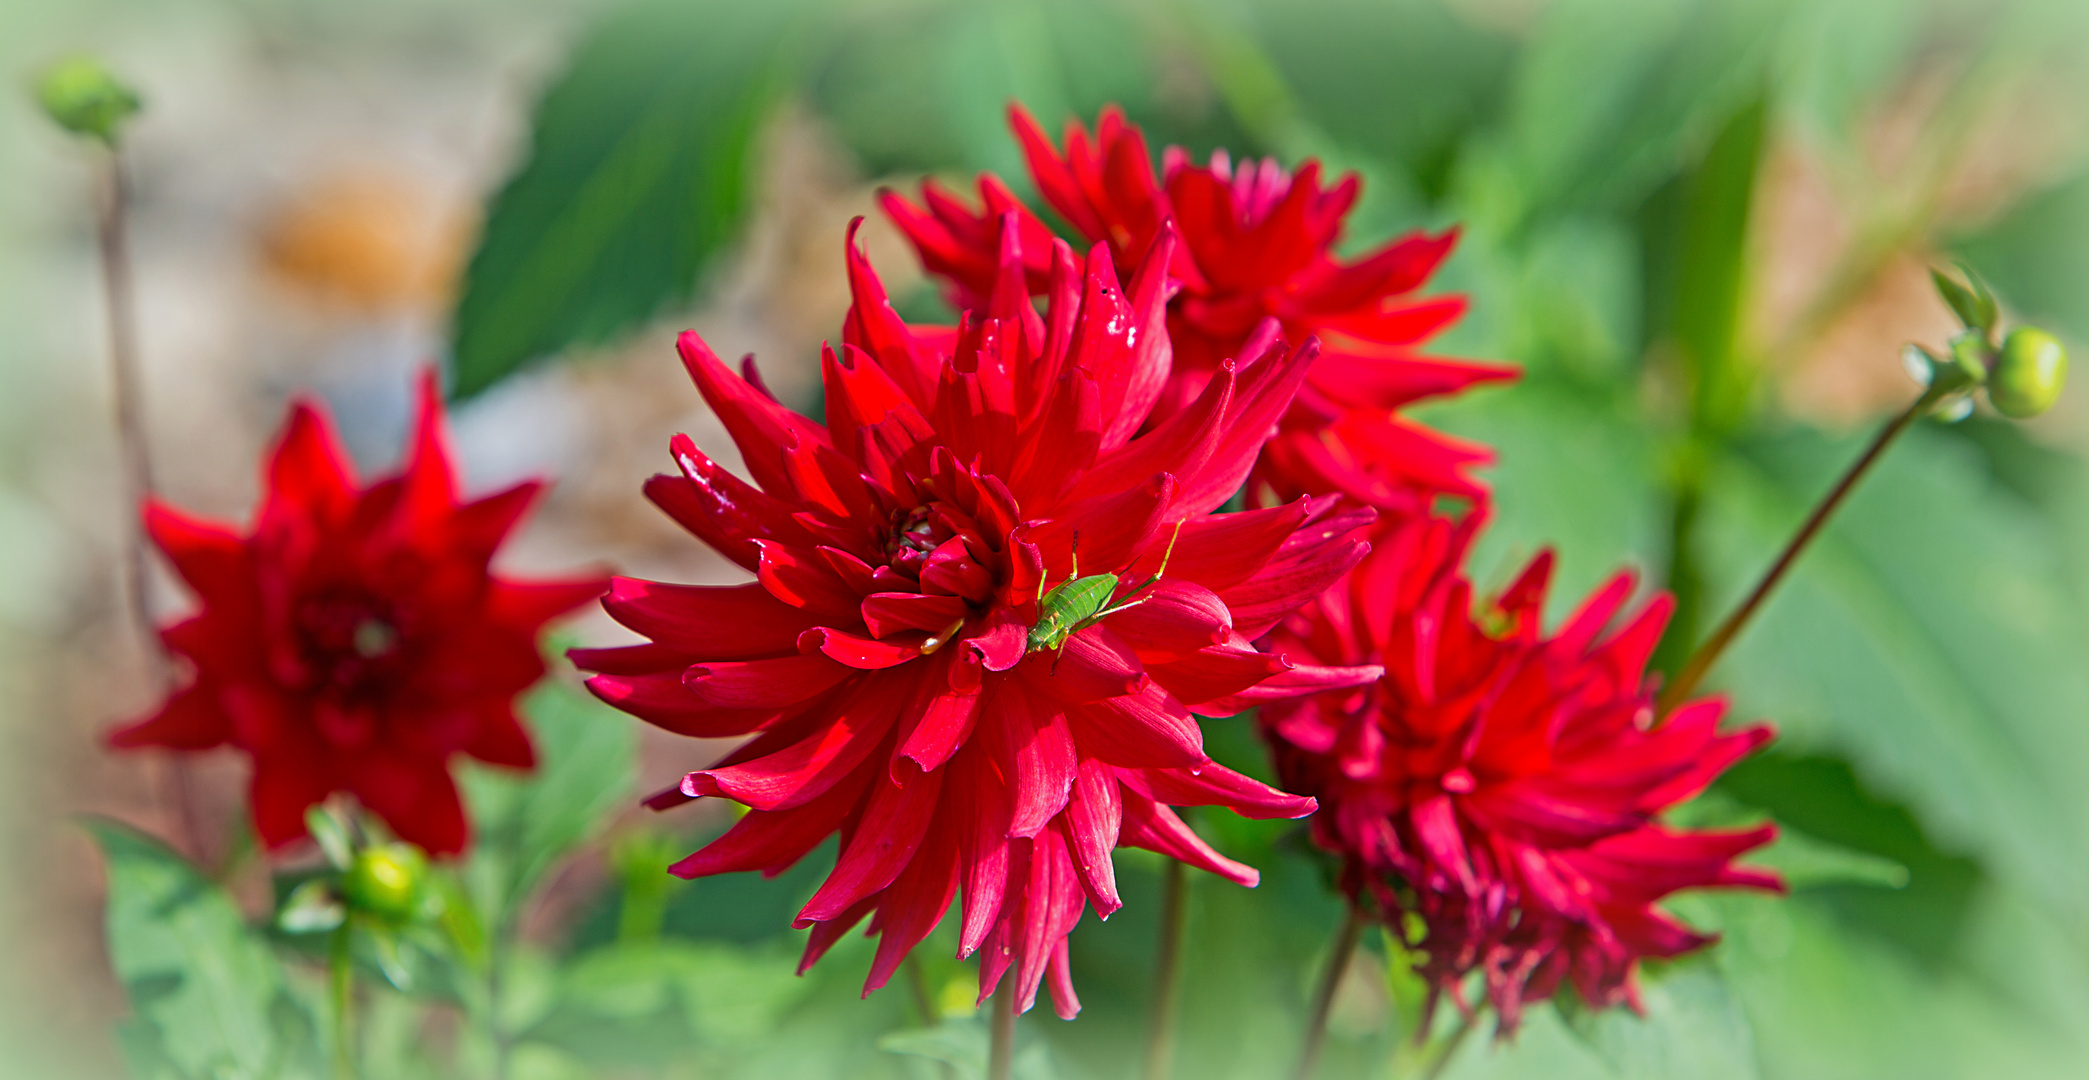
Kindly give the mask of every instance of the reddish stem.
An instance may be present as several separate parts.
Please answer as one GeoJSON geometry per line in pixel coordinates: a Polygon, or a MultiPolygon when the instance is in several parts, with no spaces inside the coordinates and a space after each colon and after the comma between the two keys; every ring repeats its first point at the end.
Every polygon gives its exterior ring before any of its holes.
{"type": "Polygon", "coordinates": [[[1920,415],[1944,396],[1944,391],[1932,387],[1887,424],[1815,508],[1746,598],[1692,654],[1659,696],[1656,712],[1664,717],[1686,699],[1785,576],[1831,516],[1892,443],[1920,415]]]}

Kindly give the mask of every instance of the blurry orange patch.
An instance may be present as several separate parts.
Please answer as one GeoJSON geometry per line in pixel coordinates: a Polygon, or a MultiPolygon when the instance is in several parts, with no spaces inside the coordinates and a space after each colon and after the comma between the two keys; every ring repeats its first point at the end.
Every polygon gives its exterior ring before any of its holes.
{"type": "Polygon", "coordinates": [[[1949,267],[1948,258],[1903,253],[1896,255],[1812,342],[1794,367],[1785,372],[1778,389],[1781,403],[1790,414],[1832,427],[1851,427],[1906,405],[1921,390],[1903,369],[1899,353],[1907,342],[1919,342],[1939,351],[1960,326],[1937,296],[1928,275],[1931,265],[1949,267]]]}
{"type": "Polygon", "coordinates": [[[263,264],[276,281],[317,302],[356,309],[366,313],[438,311],[450,301],[470,233],[468,215],[443,200],[426,185],[390,174],[337,174],[315,182],[273,209],[262,221],[256,239],[263,264]]]}

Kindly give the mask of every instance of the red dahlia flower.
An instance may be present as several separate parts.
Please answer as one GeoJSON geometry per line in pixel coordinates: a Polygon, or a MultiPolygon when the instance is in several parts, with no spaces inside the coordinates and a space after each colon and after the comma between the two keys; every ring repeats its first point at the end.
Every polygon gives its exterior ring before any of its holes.
{"type": "MultiPolygon", "coordinates": [[[[1162,178],[1156,178],[1142,133],[1114,108],[1103,111],[1093,140],[1078,122],[1068,124],[1062,155],[1027,111],[1016,105],[1009,114],[1037,187],[1053,210],[1089,243],[1106,243],[1121,263],[1145,254],[1168,221],[1181,235],[1169,269],[1181,288],[1167,308],[1174,369],[1156,410],[1164,416],[1193,400],[1224,359],[1256,356],[1265,345],[1263,322],[1273,319],[1289,341],[1318,337],[1323,351],[1257,467],[1249,493],[1258,503],[1337,491],[1380,509],[1407,513],[1426,508],[1436,493],[1479,498],[1485,489],[1465,471],[1491,457],[1485,449],[1398,418],[1395,409],[1515,375],[1511,367],[1423,356],[1417,348],[1464,311],[1462,297],[1419,299],[1414,295],[1449,251],[1455,235],[1410,234],[1352,262],[1331,254],[1360,187],[1353,174],[1324,189],[1317,161],[1288,174],[1272,160],[1232,164],[1221,151],[1205,166],[1194,165],[1180,148],[1169,147],[1162,178]]],[[[976,213],[931,179],[922,187],[925,209],[890,191],[881,196],[885,211],[913,242],[930,272],[945,279],[956,305],[976,307],[996,280],[999,219],[1014,212],[1022,223],[1026,278],[1033,293],[1047,288],[1049,229],[989,173],[978,180],[984,208],[976,213]]]]}
{"type": "Polygon", "coordinates": [[[1321,799],[1312,834],[1319,845],[1343,858],[1346,889],[1368,889],[1395,928],[1419,915],[1424,976],[1465,1008],[1458,985],[1479,968],[1504,1032],[1515,1029],[1524,1002],[1549,998],[1566,978],[1594,1008],[1637,1002],[1634,978],[1640,957],[1673,957],[1712,941],[1663,913],[1655,904],[1679,889],[1718,886],[1782,889],[1775,874],[1733,865],[1734,858],[1775,838],[1774,826],[1732,832],[1682,831],[1658,823],[1660,812],[1697,794],[1728,767],[1773,736],[1764,724],[1720,735],[1723,699],[1694,700],[1657,723],[1645,665],[1671,610],[1661,596],[1616,630],[1610,628],[1634,588],[1630,573],[1614,577],[1548,638],[1539,627],[1552,557],[1542,554],[1502,596],[1476,613],[1461,563],[1477,526],[1477,514],[1462,523],[1420,517],[1387,530],[1352,575],[1278,630],[1279,652],[1304,662],[1383,664],[1386,674],[1369,688],[1265,705],[1260,717],[1283,783],[1321,799]]]}
{"type": "Polygon", "coordinates": [[[198,751],[229,744],[253,756],[250,805],[257,830],[271,849],[305,836],[304,811],[337,790],[350,793],[401,837],[437,854],[464,849],[469,829],[447,766],[455,753],[518,769],[533,766],[533,751],[511,701],[545,672],[536,636],[545,622],[603,593],[601,578],[526,583],[492,576],[488,561],[543,486],[533,481],[461,506],[445,448],[439,395],[431,373],[420,384],[420,416],[404,470],[359,489],[322,409],[298,401],[267,467],[265,499],[251,534],[194,518],[155,500],[145,508],[148,532],[201,602],[199,612],[161,631],[166,647],[189,661],[194,675],[149,718],[111,733],[112,745],[198,751]]]}
{"type": "Polygon", "coordinates": [[[719,795],[752,808],[730,831],[674,868],[685,878],[749,869],[777,874],[838,831],[840,858],[796,921],[812,928],[805,967],[866,916],[881,939],[864,992],[880,987],[963,891],[960,955],[982,949],[981,1001],[1014,965],[1020,1008],[1028,1010],[1048,973],[1060,1015],[1076,1012],[1065,940],[1091,903],[1104,918],[1120,906],[1111,855],[1119,843],[1147,848],[1251,886],[1258,875],[1207,847],[1169,807],[1218,804],[1253,817],[1299,817],[1315,806],[1220,767],[1204,754],[1195,714],[1225,716],[1262,697],[1369,681],[1377,670],[1294,667],[1248,643],[1339,576],[1365,549],[1351,534],[1370,512],[1330,516],[1331,499],[1214,516],[1239,485],[1313,359],[1311,344],[1224,363],[1195,401],[1149,427],[1169,364],[1162,314],[1171,237],[1163,236],[1126,290],[1101,245],[1080,266],[1065,243],[1051,243],[1048,309],[1040,318],[1022,282],[1023,241],[1012,220],[1002,237],[1001,281],[955,332],[919,332],[900,321],[850,235],[846,253],[854,298],[841,350],[824,353],[825,424],[794,414],[730,371],[693,332],[679,346],[694,382],[735,440],[757,487],[730,475],[681,435],[671,445],[682,475],[654,477],[646,493],[694,534],[757,576],[745,586],[692,587],[618,578],[604,606],[651,643],[577,653],[599,697],[661,727],[696,737],[755,737],[652,804],[719,795]],[[1116,574],[1114,601],[1138,605],[1076,628],[1061,648],[1045,647],[1040,598],[1076,574],[1116,574]]]}

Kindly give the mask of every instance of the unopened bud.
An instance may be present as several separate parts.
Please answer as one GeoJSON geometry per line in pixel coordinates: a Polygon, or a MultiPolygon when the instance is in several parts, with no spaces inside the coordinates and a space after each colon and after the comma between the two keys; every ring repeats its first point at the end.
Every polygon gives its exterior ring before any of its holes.
{"type": "Polygon", "coordinates": [[[141,100],[136,92],[121,82],[99,62],[85,58],[75,58],[61,62],[47,72],[38,85],[38,96],[46,112],[56,123],[73,133],[96,138],[107,144],[115,145],[122,123],[141,109],[141,100]]]}
{"type": "Polygon", "coordinates": [[[343,881],[343,893],[351,908],[388,922],[401,923],[414,918],[420,910],[423,884],[427,868],[425,856],[411,845],[394,843],[370,847],[358,852],[343,881]]]}
{"type": "Polygon", "coordinates": [[[2067,370],[2067,359],[2064,347],[2050,334],[2035,327],[2020,326],[2010,331],[1986,383],[1989,401],[1999,413],[2012,418],[2023,419],[2041,415],[2053,405],[2064,387],[2067,370]]]}

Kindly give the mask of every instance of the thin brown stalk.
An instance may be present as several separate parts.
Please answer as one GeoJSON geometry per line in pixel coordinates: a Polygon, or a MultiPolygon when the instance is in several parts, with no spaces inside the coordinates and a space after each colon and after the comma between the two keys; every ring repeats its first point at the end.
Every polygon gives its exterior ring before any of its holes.
{"type": "Polygon", "coordinates": [[[1416,1080],[1438,1080],[1446,1070],[1462,1043],[1476,1027],[1478,1014],[1477,1010],[1462,1015],[1458,1026],[1440,1042],[1427,1066],[1416,1080]]]}
{"type": "Polygon", "coordinates": [[[1664,717],[1688,696],[1741,631],[1836,510],[1887,449],[1910,424],[1943,396],[1943,391],[1931,388],[1885,425],[1865,451],[1818,504],[1744,600],[1692,654],[1658,698],[1658,714],[1664,717]]]}
{"type": "Polygon", "coordinates": [[[120,152],[111,148],[102,158],[97,194],[97,235],[103,282],[110,355],[113,405],[129,509],[126,555],[126,591],[136,625],[145,638],[156,678],[165,678],[165,659],[157,637],[146,569],[146,542],[139,516],[140,509],[155,490],[144,420],[140,385],[135,307],[127,234],[127,187],[120,152]]]}
{"type": "MultiPolygon", "coordinates": [[[[97,242],[102,275],[110,362],[114,425],[118,436],[126,499],[126,528],[123,589],[137,630],[143,641],[145,662],[155,692],[164,691],[173,672],[158,633],[148,571],[147,539],[142,524],[142,508],[155,491],[141,383],[134,289],[128,239],[128,187],[120,148],[111,145],[100,157],[96,196],[97,242]]],[[[209,861],[205,832],[196,805],[193,779],[187,759],[177,756],[167,763],[164,784],[189,854],[201,862],[209,861]]]]}
{"type": "Polygon", "coordinates": [[[1357,949],[1367,918],[1360,904],[1350,903],[1344,922],[1338,932],[1313,1003],[1312,1011],[1293,1073],[1293,1080],[1311,1080],[1323,1048],[1333,1001],[1357,949]]]}

